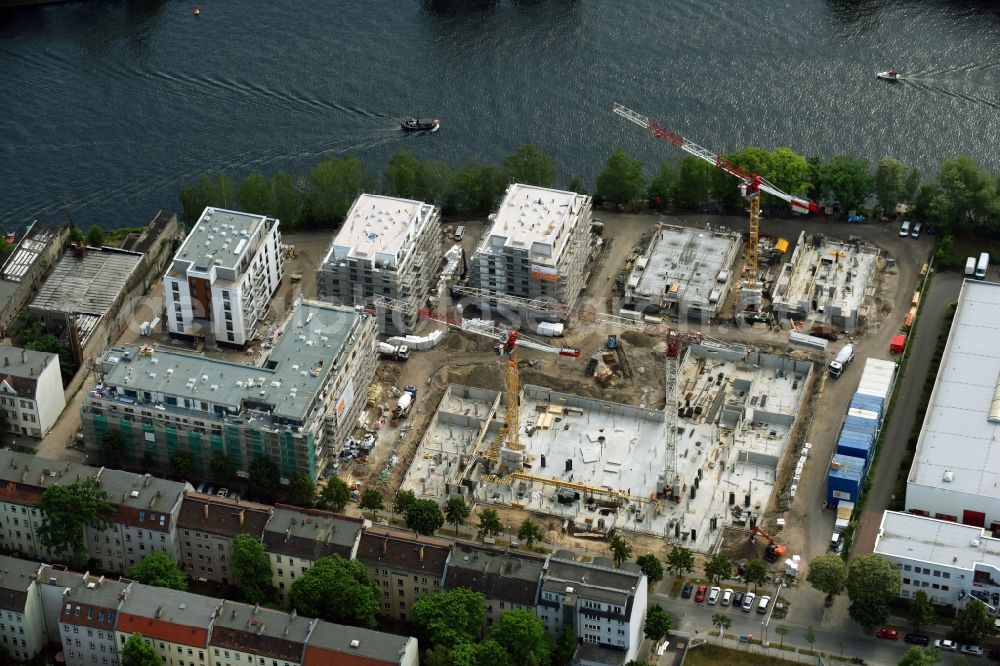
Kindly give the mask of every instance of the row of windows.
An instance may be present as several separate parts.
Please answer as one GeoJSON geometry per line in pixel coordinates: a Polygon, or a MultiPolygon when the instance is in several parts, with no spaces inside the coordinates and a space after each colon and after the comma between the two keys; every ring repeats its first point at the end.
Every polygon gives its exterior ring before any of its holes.
{"type": "Polygon", "coordinates": [[[912,584],[915,587],[919,587],[926,588],[930,587],[935,590],[939,589],[943,591],[949,591],[949,586],[936,583],[931,584],[926,581],[919,581],[913,580],[912,583],[910,578],[903,578],[901,582],[905,585],[909,585],[912,584]]]}
{"type": "MultiPolygon", "coordinates": [[[[18,402],[18,401],[14,398],[3,397],[2,400],[2,404],[7,406],[16,407],[18,402]]],[[[24,409],[30,409],[34,408],[34,402],[29,400],[21,399],[20,401],[20,407],[24,409]]]]}

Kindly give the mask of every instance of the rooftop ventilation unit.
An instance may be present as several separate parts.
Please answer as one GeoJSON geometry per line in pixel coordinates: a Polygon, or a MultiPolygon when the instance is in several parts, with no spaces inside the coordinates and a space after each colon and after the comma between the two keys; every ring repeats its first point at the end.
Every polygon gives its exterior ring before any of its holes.
{"type": "Polygon", "coordinates": [[[988,414],[988,421],[992,423],[1000,423],[1000,378],[999,376],[997,382],[993,396],[990,410],[988,414]]]}

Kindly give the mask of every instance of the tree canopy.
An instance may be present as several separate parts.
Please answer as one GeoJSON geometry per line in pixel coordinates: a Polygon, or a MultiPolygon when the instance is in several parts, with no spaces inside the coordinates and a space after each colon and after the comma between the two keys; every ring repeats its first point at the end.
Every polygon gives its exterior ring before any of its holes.
{"type": "Polygon", "coordinates": [[[96,487],[90,479],[65,485],[53,485],[46,489],[39,499],[38,508],[42,515],[42,523],[38,530],[39,539],[46,548],[58,554],[68,553],[72,564],[78,568],[85,566],[88,556],[84,528],[103,529],[109,527],[114,510],[105,491],[96,487]]]}
{"type": "Polygon", "coordinates": [[[901,576],[895,565],[881,555],[870,553],[858,556],[851,562],[848,572],[846,585],[851,603],[849,609],[850,617],[866,628],[885,623],[888,616],[888,602],[898,595],[901,584],[901,576]]]}
{"type": "Polygon", "coordinates": [[[270,497],[274,491],[279,485],[280,479],[280,474],[278,468],[271,460],[262,457],[256,459],[250,464],[248,484],[251,490],[256,494],[266,497],[270,497]]]}
{"type": "Polygon", "coordinates": [[[847,569],[844,561],[837,553],[828,553],[814,558],[810,564],[806,580],[817,590],[826,594],[829,599],[841,592],[847,581],[847,569]]]}
{"type": "Polygon", "coordinates": [[[312,507],[314,503],[316,494],[316,485],[309,476],[309,475],[303,472],[297,472],[291,477],[289,488],[289,493],[292,503],[298,506],[308,508],[312,507]]]}
{"type": "Polygon", "coordinates": [[[447,522],[455,526],[455,533],[457,536],[459,527],[470,515],[470,508],[462,497],[455,496],[448,499],[444,513],[447,522]]]}
{"type": "Polygon", "coordinates": [[[897,205],[906,199],[907,179],[910,170],[900,161],[890,157],[880,159],[876,167],[873,182],[874,192],[886,214],[891,215],[895,213],[897,205]]]}
{"type": "Polygon", "coordinates": [[[844,210],[852,210],[860,207],[866,197],[872,190],[872,179],[869,173],[869,164],[863,160],[850,156],[840,155],[821,165],[819,172],[820,183],[823,193],[838,201],[844,210]]]}
{"type": "Polygon", "coordinates": [[[716,584],[723,580],[731,577],[732,573],[732,566],[729,560],[723,554],[717,554],[705,564],[704,569],[705,576],[714,584],[716,584]]]}
{"type": "Polygon", "coordinates": [[[170,454],[169,461],[169,465],[170,473],[174,476],[183,479],[188,478],[191,474],[193,466],[192,457],[187,451],[181,450],[177,450],[170,454]]]}
{"type": "Polygon", "coordinates": [[[993,629],[993,619],[989,614],[986,605],[973,597],[967,601],[964,608],[959,612],[953,623],[954,634],[957,640],[962,643],[979,644],[982,640],[993,629]]]}
{"type": "Polygon", "coordinates": [[[548,188],[553,187],[555,175],[555,164],[553,158],[536,147],[529,144],[518,148],[516,152],[505,159],[504,166],[508,179],[513,182],[548,188]]]}
{"type": "Polygon", "coordinates": [[[228,482],[232,480],[235,475],[235,466],[228,455],[220,452],[217,452],[212,455],[209,468],[211,478],[218,482],[228,482]]]}
{"type": "Polygon", "coordinates": [[[444,516],[437,502],[429,499],[418,499],[406,510],[406,526],[420,534],[430,536],[444,525],[444,516]]]}
{"type": "Polygon", "coordinates": [[[399,490],[395,496],[393,501],[392,508],[393,513],[405,515],[408,509],[416,499],[415,494],[409,490],[399,490]]]}
{"type": "Polygon", "coordinates": [[[433,663],[429,652],[426,666],[512,666],[512,661],[506,650],[494,640],[488,639],[480,643],[464,643],[459,645],[451,651],[445,653],[444,660],[439,663],[433,663]]]}
{"type": "Polygon", "coordinates": [[[272,583],[272,572],[270,563],[263,546],[259,541],[247,534],[239,534],[234,538],[230,560],[230,566],[233,576],[233,582],[241,591],[246,601],[250,603],[261,603],[267,601],[273,592],[272,583]]]}
{"type": "Polygon", "coordinates": [[[619,534],[614,534],[610,542],[609,547],[616,566],[620,566],[624,562],[631,558],[633,551],[632,546],[619,534]]]}
{"type": "Polygon", "coordinates": [[[345,482],[338,477],[332,477],[327,480],[326,484],[320,492],[316,502],[318,507],[328,511],[337,512],[342,512],[350,501],[351,495],[350,489],[345,482]]]}
{"type": "Polygon", "coordinates": [[[121,666],[161,666],[161,661],[156,651],[151,645],[147,643],[142,634],[135,633],[130,636],[123,646],[121,652],[121,666]]]}
{"type": "Polygon", "coordinates": [[[373,511],[373,518],[377,518],[378,511],[384,509],[384,503],[382,495],[380,491],[374,488],[367,488],[362,493],[359,502],[359,507],[363,510],[367,509],[373,511]]]}
{"type": "Polygon", "coordinates": [[[503,614],[487,637],[505,649],[513,666],[531,666],[548,663],[550,654],[550,640],[538,617],[533,611],[519,610],[512,610],[503,614]]]}
{"type": "Polygon", "coordinates": [[[938,650],[933,648],[925,648],[916,646],[912,646],[907,651],[899,662],[899,666],[932,666],[939,662],[940,656],[938,650]]]}
{"type": "Polygon", "coordinates": [[[663,579],[664,573],[663,565],[657,557],[652,553],[648,553],[639,557],[635,560],[647,577],[649,587],[651,590],[663,579]]]}
{"type": "Polygon", "coordinates": [[[666,564],[667,570],[673,575],[681,575],[689,573],[694,570],[694,557],[692,551],[682,546],[675,544],[667,555],[666,564]]]}
{"type": "Polygon", "coordinates": [[[98,447],[101,458],[104,462],[111,464],[118,464],[125,452],[125,441],[121,431],[114,429],[109,429],[102,433],[98,439],[98,447]]]}
{"type": "Polygon", "coordinates": [[[643,166],[641,162],[630,157],[623,148],[617,148],[608,159],[606,168],[597,178],[597,195],[616,205],[628,204],[640,199],[645,191],[646,179],[643,173],[643,166]]]}
{"type": "Polygon", "coordinates": [[[517,535],[518,540],[526,543],[529,549],[533,547],[534,542],[542,540],[544,536],[539,525],[529,518],[525,518],[520,525],[517,535]]]}
{"type": "Polygon", "coordinates": [[[479,532],[480,536],[487,536],[494,537],[502,533],[503,527],[498,514],[495,509],[486,508],[481,511],[479,518],[479,532]]]}
{"type": "Polygon", "coordinates": [[[918,590],[911,601],[907,613],[907,618],[915,631],[919,632],[922,627],[932,624],[936,618],[936,614],[933,606],[926,592],[922,590],[918,590]]]}
{"type": "Polygon", "coordinates": [[[463,588],[455,588],[449,590],[423,596],[414,603],[413,610],[414,622],[421,634],[421,640],[427,640],[431,646],[445,646],[451,649],[461,643],[475,641],[483,627],[486,609],[483,594],[463,588]]]}
{"type": "Polygon", "coordinates": [[[764,563],[757,559],[748,561],[744,570],[743,579],[748,585],[753,584],[755,589],[766,582],[768,571],[764,563]]]}
{"type": "Polygon", "coordinates": [[[646,618],[644,624],[644,633],[645,637],[655,642],[660,641],[666,637],[672,628],[672,617],[658,604],[652,604],[647,610],[646,618]]]}
{"type": "Polygon", "coordinates": [[[103,246],[105,238],[104,230],[99,226],[95,224],[88,231],[86,238],[88,246],[97,247],[103,246]]]}
{"type": "Polygon", "coordinates": [[[344,560],[336,554],[319,560],[293,583],[289,592],[289,603],[299,614],[311,617],[318,617],[327,621],[375,629],[378,607],[375,585],[368,571],[362,563],[356,560],[344,560]]]}
{"type": "Polygon", "coordinates": [[[184,591],[188,588],[187,578],[174,558],[159,550],[154,550],[143,558],[140,562],[130,568],[126,574],[128,578],[144,584],[184,591]]]}

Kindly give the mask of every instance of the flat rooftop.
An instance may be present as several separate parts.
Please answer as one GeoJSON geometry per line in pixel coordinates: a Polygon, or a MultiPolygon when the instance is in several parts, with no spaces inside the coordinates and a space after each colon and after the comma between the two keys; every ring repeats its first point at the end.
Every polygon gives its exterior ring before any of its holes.
{"type": "Polygon", "coordinates": [[[362,194],[353,203],[324,260],[324,264],[350,258],[383,264],[387,266],[395,267],[403,264],[408,252],[417,236],[433,218],[434,206],[422,202],[379,195],[362,194]]]}
{"type": "Polygon", "coordinates": [[[175,255],[174,261],[188,262],[188,269],[207,274],[213,265],[226,269],[235,271],[242,261],[245,255],[256,247],[253,239],[269,219],[265,216],[207,207],[175,255]]]}
{"type": "Polygon", "coordinates": [[[576,193],[520,184],[512,184],[508,188],[479,250],[490,253],[499,253],[506,249],[525,252],[532,262],[552,267],[556,266],[567,244],[574,226],[581,222],[580,217],[588,197],[576,193]]]}
{"type": "Polygon", "coordinates": [[[992,423],[988,417],[1000,380],[1000,284],[966,279],[959,296],[958,305],[919,437],[907,483],[992,498],[1000,498],[1000,419],[992,423]],[[948,481],[944,480],[946,472],[950,472],[948,481]]]}
{"type": "Polygon", "coordinates": [[[731,278],[733,266],[741,243],[741,237],[737,233],[713,231],[665,225],[652,238],[646,252],[634,265],[628,281],[627,297],[645,299],[660,303],[675,302],[706,308],[714,291],[719,291],[715,300],[721,303],[731,278]]]}
{"type": "MultiPolygon", "coordinates": [[[[143,348],[129,347],[110,350],[104,357],[106,391],[117,386],[121,398],[126,390],[197,399],[237,414],[248,404],[260,411],[270,411],[272,418],[302,422],[334,366],[334,360],[351,341],[349,337],[354,324],[362,315],[352,309],[311,301],[300,301],[289,317],[274,333],[274,346],[262,367],[253,367],[194,354],[148,347],[143,348]]],[[[214,410],[205,413],[206,417],[215,416],[214,410]]]]}
{"type": "Polygon", "coordinates": [[[43,285],[30,307],[50,312],[80,313],[98,316],[104,315],[119,295],[143,255],[107,248],[86,248],[81,255],[72,250],[66,252],[43,285]]]}
{"type": "Polygon", "coordinates": [[[976,563],[983,563],[1000,570],[1000,540],[994,538],[983,528],[901,512],[885,511],[875,545],[874,552],[884,555],[943,564],[957,568],[972,569],[976,563]]]}

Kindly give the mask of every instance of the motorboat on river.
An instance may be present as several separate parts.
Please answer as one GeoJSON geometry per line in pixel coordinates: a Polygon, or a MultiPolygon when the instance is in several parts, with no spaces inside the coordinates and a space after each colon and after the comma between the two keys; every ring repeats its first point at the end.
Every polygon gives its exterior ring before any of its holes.
{"type": "Polygon", "coordinates": [[[439,128],[441,122],[437,119],[432,119],[429,121],[422,121],[418,118],[407,117],[400,120],[401,130],[409,132],[436,132],[439,128]]]}

